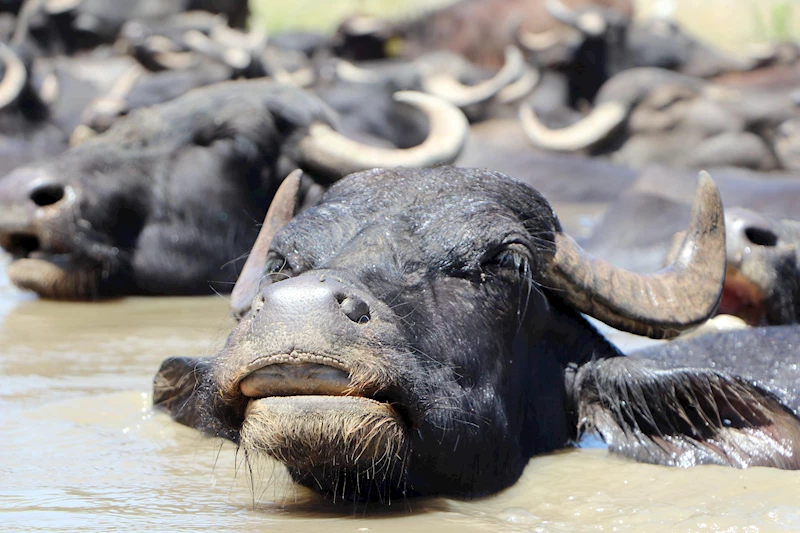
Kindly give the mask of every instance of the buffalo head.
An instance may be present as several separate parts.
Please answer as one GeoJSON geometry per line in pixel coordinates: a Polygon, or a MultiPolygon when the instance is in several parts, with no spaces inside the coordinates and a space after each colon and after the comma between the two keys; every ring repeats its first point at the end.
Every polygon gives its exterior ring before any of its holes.
{"type": "MultiPolygon", "coordinates": [[[[596,362],[621,355],[580,316],[583,311],[621,329],[657,337],[671,336],[700,322],[717,307],[725,268],[724,229],[720,199],[710,178],[702,177],[689,232],[676,261],[662,272],[647,276],[624,272],[588,255],[564,233],[545,198],[524,184],[490,171],[442,167],[428,170],[373,170],[350,176],[332,186],[319,204],[292,218],[300,179],[295,175],[283,181],[253,251],[232,295],[232,309],[240,321],[220,353],[212,359],[168,359],[156,377],[154,401],[180,422],[239,443],[247,455],[266,454],[284,463],[296,480],[315,489],[347,499],[381,499],[417,495],[444,494],[472,497],[497,491],[516,481],[530,455],[565,445],[594,419],[601,432],[616,435],[602,415],[620,404],[602,378],[626,363],[603,366],[596,362]]],[[[621,429],[630,408],[637,414],[651,398],[638,392],[622,403],[621,429]]],[[[626,375],[615,370],[614,383],[626,375]]]]}

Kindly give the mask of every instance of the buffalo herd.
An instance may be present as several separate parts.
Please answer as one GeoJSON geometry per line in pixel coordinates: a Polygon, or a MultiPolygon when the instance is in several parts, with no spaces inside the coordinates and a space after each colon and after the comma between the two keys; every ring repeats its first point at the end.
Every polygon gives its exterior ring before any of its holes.
{"type": "Polygon", "coordinates": [[[747,57],[725,53],[667,20],[639,21],[632,0],[461,0],[392,20],[353,14],[329,34],[301,31],[270,35],[249,14],[247,0],[11,0],[0,3],[0,244],[10,259],[7,276],[16,286],[49,300],[93,301],[137,295],[162,296],[228,293],[235,326],[221,352],[210,358],[175,357],[164,361],[154,380],[153,404],[178,422],[236,443],[247,457],[266,455],[284,464],[294,480],[336,500],[389,502],[399,498],[440,495],[474,499],[513,485],[532,456],[598,436],[612,452],[638,461],[675,466],[710,464],[800,469],[800,176],[800,45],[781,41],[747,57]],[[587,316],[623,332],[667,341],[624,354],[587,316]]]}

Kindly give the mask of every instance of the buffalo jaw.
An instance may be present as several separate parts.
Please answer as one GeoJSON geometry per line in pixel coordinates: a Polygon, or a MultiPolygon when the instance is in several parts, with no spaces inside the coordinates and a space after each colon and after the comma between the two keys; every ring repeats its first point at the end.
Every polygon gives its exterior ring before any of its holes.
{"type": "Polygon", "coordinates": [[[251,400],[247,405],[244,422],[240,431],[240,442],[247,454],[264,453],[284,463],[295,478],[305,484],[333,475],[334,483],[346,483],[345,476],[356,471],[359,478],[381,482],[403,461],[408,443],[405,427],[396,410],[387,404],[359,396],[308,395],[283,397],[277,396],[251,400]]]}
{"type": "Polygon", "coordinates": [[[293,351],[289,353],[259,358],[239,372],[231,374],[223,370],[216,376],[222,396],[237,411],[244,403],[243,418],[239,431],[239,442],[248,457],[267,455],[283,463],[298,482],[344,499],[358,498],[364,499],[389,497],[403,491],[402,469],[409,446],[406,424],[394,405],[374,399],[369,391],[381,389],[374,379],[366,379],[373,385],[366,385],[358,364],[347,364],[343,358],[293,351]],[[361,488],[353,493],[356,486],[361,488]]]}

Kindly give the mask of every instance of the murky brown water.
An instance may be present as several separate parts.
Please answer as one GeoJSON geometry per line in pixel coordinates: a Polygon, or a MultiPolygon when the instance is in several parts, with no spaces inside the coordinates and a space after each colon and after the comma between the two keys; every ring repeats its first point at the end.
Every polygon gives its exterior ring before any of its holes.
{"type": "Polygon", "coordinates": [[[225,300],[217,298],[132,299],[105,304],[69,304],[42,302],[12,290],[0,273],[0,481],[0,531],[112,531],[277,531],[316,532],[394,531],[447,532],[543,531],[732,532],[800,531],[800,473],[760,468],[742,471],[714,466],[684,470],[642,465],[611,457],[604,450],[580,449],[533,459],[520,482],[501,494],[475,502],[436,500],[395,504],[392,513],[335,513],[310,499],[306,491],[290,486],[280,468],[265,461],[253,492],[232,446],[205,439],[150,409],[150,379],[163,358],[174,355],[207,355],[222,343],[229,327],[225,300]]]}

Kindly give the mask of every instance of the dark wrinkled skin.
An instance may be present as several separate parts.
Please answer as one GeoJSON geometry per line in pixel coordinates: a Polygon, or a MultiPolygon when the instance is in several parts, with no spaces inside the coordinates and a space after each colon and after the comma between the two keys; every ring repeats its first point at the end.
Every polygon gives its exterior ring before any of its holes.
{"type": "Polygon", "coordinates": [[[0,180],[0,244],[19,258],[33,251],[51,254],[68,254],[67,276],[60,276],[51,284],[34,278],[30,265],[18,272],[27,281],[17,284],[51,298],[88,299],[130,294],[205,294],[217,289],[227,292],[238,274],[239,261],[253,243],[258,225],[280,180],[295,167],[290,148],[313,119],[329,123],[334,120],[331,110],[310,95],[265,80],[217,86],[188,94],[172,102],[134,112],[105,133],[48,161],[20,168],[0,180]]]}
{"type": "Polygon", "coordinates": [[[775,451],[775,441],[800,439],[800,423],[775,397],[742,379],[712,370],[669,369],[654,375],[646,364],[625,358],[554,292],[538,283],[554,251],[554,233],[561,229],[547,202],[529,187],[495,172],[443,167],[432,170],[369,171],[352,175],[334,185],[318,205],[302,213],[276,234],[263,265],[265,276],[248,313],[233,332],[222,351],[212,359],[173,358],[165,361],[154,383],[154,402],[179,422],[240,443],[247,455],[265,452],[284,462],[295,480],[336,499],[389,501],[393,498],[440,494],[470,498],[492,493],[515,483],[530,456],[566,445],[584,432],[600,432],[618,453],[661,464],[681,464],[668,456],[672,446],[697,464],[800,466],[785,449],[775,451]],[[368,464],[347,468],[353,443],[345,439],[315,449],[308,444],[336,433],[344,415],[331,412],[318,387],[289,381],[291,392],[251,394],[253,372],[271,357],[325,356],[347,371],[349,386],[341,393],[362,398],[328,397],[336,405],[368,405],[364,412],[383,412],[388,405],[401,426],[386,445],[400,451],[394,460],[378,461],[378,475],[368,464]],[[295,416],[269,425],[252,413],[296,404],[295,416]],[[311,441],[305,434],[321,420],[327,423],[311,441]],[[658,416],[649,422],[640,416],[652,404],[658,416]],[[638,446],[622,440],[634,432],[640,439],[638,446]],[[719,414],[734,421],[732,427],[721,427],[719,414]],[[738,446],[744,452],[732,458],[731,451],[738,446]]]}

